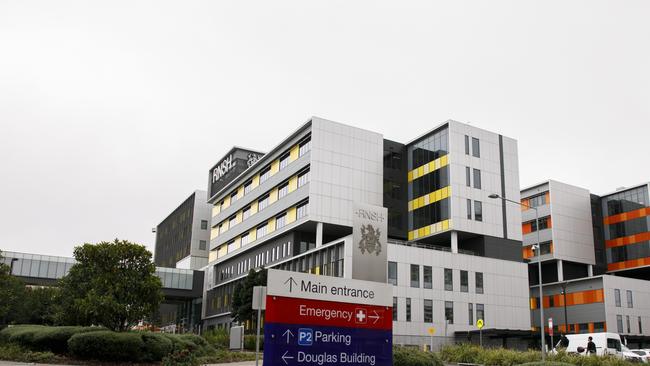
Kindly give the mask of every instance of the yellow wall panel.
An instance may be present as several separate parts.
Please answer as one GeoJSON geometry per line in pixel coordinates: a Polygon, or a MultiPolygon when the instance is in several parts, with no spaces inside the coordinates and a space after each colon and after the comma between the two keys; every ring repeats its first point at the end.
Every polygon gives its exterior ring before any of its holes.
{"type": "Polygon", "coordinates": [[[413,233],[412,231],[408,233],[408,240],[413,240],[413,233]]]}
{"type": "Polygon", "coordinates": [[[442,230],[446,230],[449,229],[449,224],[448,220],[444,220],[442,223],[442,230]]]}
{"type": "Polygon", "coordinates": [[[271,165],[270,174],[272,175],[278,172],[279,170],[279,159],[277,159],[271,163],[271,165]]]}
{"type": "Polygon", "coordinates": [[[243,185],[239,187],[237,193],[237,197],[240,198],[244,196],[244,187],[243,185]]]}
{"type": "Polygon", "coordinates": [[[252,215],[258,212],[258,203],[257,201],[253,201],[250,206],[251,208],[251,215],[252,215]]]}
{"type": "Polygon", "coordinates": [[[271,204],[277,201],[278,199],[278,191],[277,187],[275,188],[273,188],[269,194],[269,204],[271,204]]]}
{"type": "Polygon", "coordinates": [[[219,204],[217,204],[212,207],[212,217],[213,217],[219,214],[221,208],[219,204]]]}
{"type": "Polygon", "coordinates": [[[249,233],[249,243],[255,241],[256,239],[256,229],[251,229],[249,233]]]}
{"type": "Polygon", "coordinates": [[[252,178],[252,180],[251,187],[254,188],[258,186],[259,186],[259,173],[252,178]]]}
{"type": "Polygon", "coordinates": [[[297,184],[298,180],[297,176],[294,176],[290,178],[288,184],[288,192],[292,192],[296,190],[297,188],[297,184]]]}
{"type": "Polygon", "coordinates": [[[236,221],[237,223],[241,223],[243,220],[243,213],[242,211],[238,211],[236,215],[236,221]]]}
{"type": "Polygon", "coordinates": [[[210,251],[209,254],[209,262],[212,262],[217,259],[218,255],[217,256],[217,251],[210,251]]]}
{"type": "Polygon", "coordinates": [[[287,210],[286,222],[287,224],[290,223],[294,222],[296,219],[296,208],[294,207],[291,208],[287,210]]]}
{"type": "Polygon", "coordinates": [[[224,201],[222,208],[224,209],[230,206],[230,196],[228,196],[224,198],[223,203],[224,201]]]}
{"type": "Polygon", "coordinates": [[[438,159],[440,159],[440,166],[443,167],[441,166],[446,166],[448,163],[448,155],[445,155],[438,159]]]}
{"type": "Polygon", "coordinates": [[[290,160],[288,161],[292,162],[299,158],[299,145],[297,144],[291,148],[290,153],[290,160]]]}
{"type": "Polygon", "coordinates": [[[275,218],[271,218],[270,220],[269,218],[267,229],[267,233],[271,233],[271,232],[275,231],[276,220],[275,218]]]}
{"type": "Polygon", "coordinates": [[[218,254],[217,255],[218,258],[220,258],[226,255],[227,253],[227,245],[223,244],[217,249],[218,254]]]}
{"type": "Polygon", "coordinates": [[[210,240],[214,239],[215,238],[219,235],[219,231],[218,226],[217,228],[213,228],[211,229],[210,240]]]}
{"type": "Polygon", "coordinates": [[[241,241],[240,237],[239,237],[235,239],[234,244],[234,250],[236,250],[240,248],[241,246],[241,241]]]}

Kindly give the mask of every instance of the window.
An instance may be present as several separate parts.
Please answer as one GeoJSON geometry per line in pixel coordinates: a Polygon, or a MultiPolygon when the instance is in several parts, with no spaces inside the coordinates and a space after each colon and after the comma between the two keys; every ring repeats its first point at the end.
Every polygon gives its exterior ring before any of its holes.
{"type": "Polygon", "coordinates": [[[206,220],[201,220],[201,224],[200,222],[201,228],[203,230],[207,230],[208,226],[208,221],[206,220]]]}
{"type": "Polygon", "coordinates": [[[449,325],[454,323],[454,321],[453,302],[449,301],[445,301],[445,319],[449,325]]]}
{"type": "Polygon", "coordinates": [[[199,243],[199,250],[206,250],[207,246],[207,241],[205,240],[200,240],[199,243]]]}
{"type": "Polygon", "coordinates": [[[267,223],[265,223],[260,226],[257,227],[256,238],[258,239],[266,235],[267,231],[267,223]]]}
{"type": "Polygon", "coordinates": [[[475,199],[474,204],[474,219],[477,221],[482,221],[482,202],[480,201],[476,201],[475,199]]]}
{"type": "Polygon", "coordinates": [[[248,207],[244,208],[242,212],[242,214],[243,220],[247,219],[249,216],[250,218],[251,210],[249,205],[248,207]]]}
{"type": "Polygon", "coordinates": [[[241,239],[241,246],[247,245],[249,242],[249,234],[247,233],[243,235],[242,234],[240,241],[241,239]]]}
{"type": "Polygon", "coordinates": [[[470,325],[474,325],[473,316],[473,305],[472,303],[468,303],[468,324],[470,325]]]}
{"type": "Polygon", "coordinates": [[[411,298],[406,298],[406,321],[409,322],[411,321],[411,298]]]}
{"type": "Polygon", "coordinates": [[[411,264],[410,267],[410,283],[411,287],[413,287],[417,288],[420,286],[419,282],[419,265],[411,264]]]}
{"type": "Polygon", "coordinates": [[[478,169],[473,169],[473,176],[474,184],[474,188],[479,189],[481,189],[481,171],[478,169]]]}
{"type": "Polygon", "coordinates": [[[471,199],[467,199],[467,219],[470,220],[472,219],[472,208],[471,199]]]}
{"type": "Polygon", "coordinates": [[[280,157],[279,168],[281,170],[285,168],[289,163],[290,158],[290,154],[288,153],[287,153],[280,157]]]}
{"type": "Polygon", "coordinates": [[[424,299],[423,304],[423,319],[425,323],[432,323],[433,321],[433,304],[431,299],[424,299]]]}
{"type": "Polygon", "coordinates": [[[393,321],[397,321],[398,307],[398,302],[397,297],[393,297],[393,304],[392,313],[393,321]]]}
{"type": "Polygon", "coordinates": [[[302,156],[311,150],[311,139],[310,137],[308,138],[299,144],[299,156],[302,156]]]}
{"type": "Polygon", "coordinates": [[[432,289],[432,267],[430,266],[423,266],[423,276],[424,288],[427,289],[432,289]]]}
{"type": "Polygon", "coordinates": [[[465,154],[468,155],[470,154],[470,151],[469,136],[467,135],[464,136],[465,144],[465,154]]]}
{"type": "Polygon", "coordinates": [[[388,283],[395,285],[397,285],[397,263],[395,262],[388,262],[388,283]]]}
{"type": "Polygon", "coordinates": [[[453,273],[452,269],[445,268],[444,271],[444,282],[445,290],[448,291],[453,291],[453,273]]]}
{"type": "MultiPolygon", "coordinates": [[[[544,230],[550,227],[549,219],[551,218],[548,216],[546,217],[539,218],[539,226],[540,230],[544,230]]],[[[530,222],[531,228],[531,232],[533,232],[537,231],[537,222],[538,221],[534,220],[530,222]]]]}
{"type": "Polygon", "coordinates": [[[276,230],[281,228],[285,226],[286,224],[286,213],[276,217],[276,230]]]}
{"type": "Polygon", "coordinates": [[[476,304],[476,319],[482,319],[485,323],[484,305],[482,304],[476,304]]]}
{"type": "Polygon", "coordinates": [[[460,273],[460,281],[461,283],[460,288],[461,292],[468,292],[468,286],[469,288],[468,281],[468,271],[461,270],[460,273]]]}
{"type": "Polygon", "coordinates": [[[639,334],[643,334],[642,327],[642,319],[639,315],[638,320],[638,324],[639,334]]]}
{"type": "Polygon", "coordinates": [[[615,289],[615,306],[617,307],[621,307],[621,296],[620,291],[619,289],[615,289]]]}
{"type": "Polygon", "coordinates": [[[478,138],[472,138],[472,155],[475,157],[480,157],[480,143],[478,138]]]}
{"type": "Polygon", "coordinates": [[[230,228],[234,227],[237,223],[236,216],[232,216],[229,220],[229,228],[230,228]]]}
{"type": "Polygon", "coordinates": [[[310,171],[308,170],[298,175],[298,187],[302,187],[304,185],[309,182],[309,175],[310,171]]]}
{"type": "Polygon", "coordinates": [[[627,298],[627,307],[629,308],[633,308],[633,295],[631,290],[627,290],[626,292],[627,298]]]}
{"type": "Polygon", "coordinates": [[[483,294],[483,273],[481,272],[476,272],[475,275],[475,279],[476,293],[479,294],[483,294]]]}
{"type": "Polygon", "coordinates": [[[258,211],[260,211],[267,207],[269,204],[269,195],[267,194],[258,200],[258,211]]]}
{"type": "Polygon", "coordinates": [[[466,167],[466,185],[467,187],[471,187],[471,171],[470,167],[466,167]]]}
{"type": "Polygon", "coordinates": [[[235,243],[234,239],[233,241],[229,242],[227,245],[227,252],[229,253],[235,250],[236,250],[235,243]]]}
{"type": "Polygon", "coordinates": [[[306,203],[301,204],[298,206],[297,207],[297,215],[296,219],[299,219],[306,216],[308,212],[308,202],[304,202],[306,203]]]}
{"type": "Polygon", "coordinates": [[[288,182],[279,186],[278,191],[278,199],[279,199],[287,195],[288,193],[288,182]]]}
{"type": "Polygon", "coordinates": [[[631,332],[630,316],[626,314],[626,325],[628,335],[630,332],[631,334],[631,332]]]}
{"type": "Polygon", "coordinates": [[[617,329],[618,333],[622,334],[623,332],[623,324],[622,315],[618,315],[616,316],[617,322],[617,329]]]}
{"type": "Polygon", "coordinates": [[[270,166],[266,166],[260,173],[260,184],[264,182],[270,177],[270,173],[271,169],[270,166]]]}
{"type": "Polygon", "coordinates": [[[230,198],[231,206],[238,198],[238,192],[236,191],[232,193],[231,193],[230,198]]]}
{"type": "Polygon", "coordinates": [[[244,184],[244,195],[248,194],[252,189],[252,181],[249,181],[244,184]]]}
{"type": "Polygon", "coordinates": [[[544,192],[544,193],[528,198],[528,206],[533,208],[545,205],[547,203],[546,200],[546,196],[548,192],[544,192]]]}

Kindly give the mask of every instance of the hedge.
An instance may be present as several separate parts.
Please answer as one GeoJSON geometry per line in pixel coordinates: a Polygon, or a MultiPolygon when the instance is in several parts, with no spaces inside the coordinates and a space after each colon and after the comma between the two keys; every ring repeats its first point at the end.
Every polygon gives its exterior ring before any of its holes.
{"type": "Polygon", "coordinates": [[[440,359],[437,354],[420,350],[416,348],[406,347],[393,347],[393,366],[443,366],[443,363],[440,359]]]}
{"type": "Polygon", "coordinates": [[[49,351],[59,354],[64,354],[68,353],[68,348],[67,341],[75,334],[100,331],[106,330],[102,327],[91,327],[69,326],[52,327],[36,325],[18,325],[3,329],[0,333],[0,341],[7,343],[14,343],[31,350],[40,351],[49,351]]]}

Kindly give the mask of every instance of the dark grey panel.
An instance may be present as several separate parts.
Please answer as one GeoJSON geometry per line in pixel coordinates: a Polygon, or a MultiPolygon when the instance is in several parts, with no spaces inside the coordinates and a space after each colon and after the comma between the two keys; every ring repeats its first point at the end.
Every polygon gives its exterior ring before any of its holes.
{"type": "MultiPolygon", "coordinates": [[[[499,147],[500,169],[501,191],[501,197],[506,198],[505,181],[504,155],[503,148],[503,136],[499,134],[499,147]]],[[[508,238],[507,231],[507,215],[506,201],[502,199],[501,201],[502,207],[503,236],[506,240],[508,238]]]]}

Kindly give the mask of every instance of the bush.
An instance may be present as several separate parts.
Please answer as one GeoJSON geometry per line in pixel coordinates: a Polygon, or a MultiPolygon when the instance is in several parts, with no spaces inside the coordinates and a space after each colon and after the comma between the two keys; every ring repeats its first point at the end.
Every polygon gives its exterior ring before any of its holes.
{"type": "MultiPolygon", "coordinates": [[[[256,335],[245,335],[244,338],[244,349],[247,350],[251,351],[255,351],[256,345],[256,335]]],[[[263,350],[264,339],[264,335],[260,335],[260,351],[263,350]]]]}
{"type": "Polygon", "coordinates": [[[218,349],[222,349],[227,350],[229,347],[229,342],[230,340],[228,332],[226,329],[221,328],[221,329],[212,330],[205,333],[204,337],[209,343],[218,349]]]}
{"type": "Polygon", "coordinates": [[[28,349],[42,351],[50,351],[59,354],[63,354],[68,353],[67,341],[75,334],[99,331],[106,329],[99,327],[87,327],[69,326],[53,327],[33,325],[20,325],[7,328],[0,332],[0,340],[17,344],[28,349]]]}
{"type": "Polygon", "coordinates": [[[51,352],[37,352],[26,349],[16,344],[5,344],[0,346],[0,360],[4,360],[20,362],[41,363],[59,363],[63,360],[51,352]]]}
{"type": "Polygon", "coordinates": [[[535,362],[531,362],[522,364],[521,366],[573,366],[572,364],[568,363],[552,361],[547,361],[543,362],[541,361],[537,361],[535,362]]]}
{"type": "Polygon", "coordinates": [[[398,347],[393,347],[393,366],[443,366],[443,363],[435,353],[422,351],[416,348],[398,347]]]}
{"type": "Polygon", "coordinates": [[[159,361],[173,352],[173,342],[162,334],[156,333],[148,333],[146,332],[141,334],[142,339],[144,346],[142,354],[141,361],[149,362],[154,361],[159,361]]]}
{"type": "Polygon", "coordinates": [[[163,366],[196,366],[200,365],[193,353],[187,350],[182,350],[180,351],[176,351],[172,354],[163,358],[162,362],[163,366]]]}
{"type": "Polygon", "coordinates": [[[141,353],[144,348],[144,343],[140,333],[118,333],[110,331],[99,331],[95,332],[76,334],[69,339],[68,344],[69,350],[73,356],[83,359],[95,359],[103,361],[139,361],[143,354],[141,353]]]}
{"type": "Polygon", "coordinates": [[[210,355],[202,357],[198,360],[200,364],[216,364],[236,362],[249,361],[255,360],[255,353],[239,352],[233,352],[225,350],[219,350],[210,355]]]}

